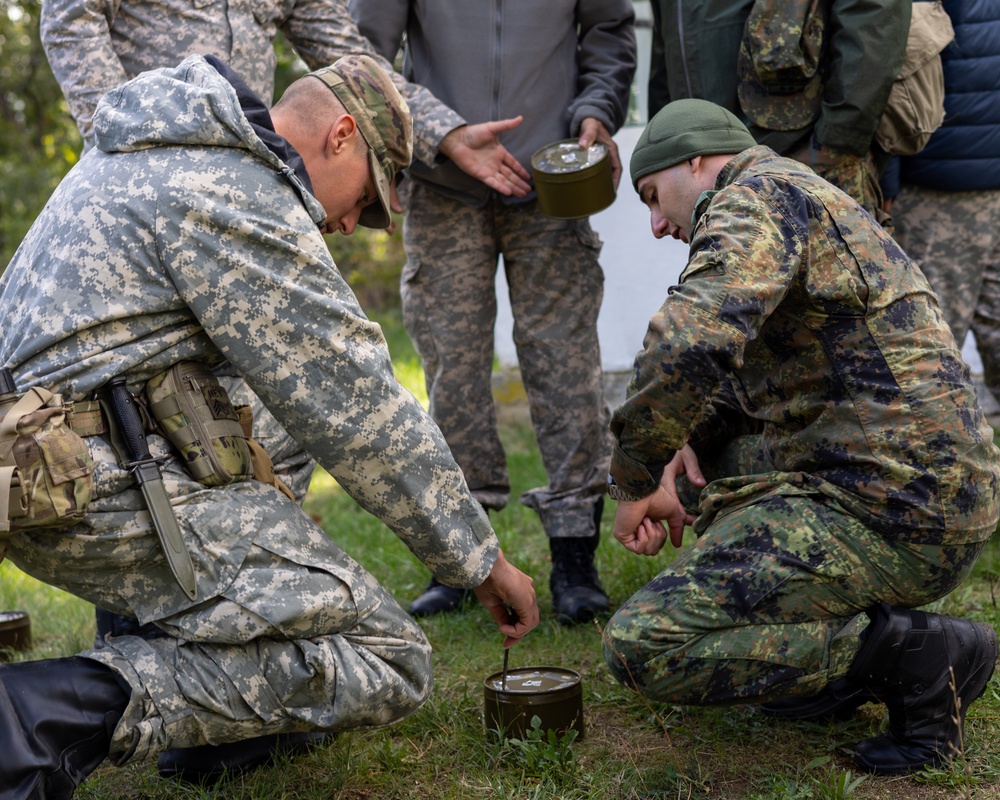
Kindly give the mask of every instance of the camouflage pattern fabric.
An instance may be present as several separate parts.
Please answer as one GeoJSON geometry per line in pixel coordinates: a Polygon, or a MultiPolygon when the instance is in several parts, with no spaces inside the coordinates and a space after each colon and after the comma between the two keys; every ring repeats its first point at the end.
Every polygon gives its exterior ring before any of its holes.
{"type": "Polygon", "coordinates": [[[759,145],[735,156],[720,172],[715,191],[704,194],[696,211],[688,266],[651,323],[625,402],[613,415],[612,428],[618,442],[611,468],[617,484],[632,494],[649,495],[674,452],[692,438],[705,451],[724,445],[731,418],[752,420],[762,427],[762,443],[775,471],[763,476],[736,476],[715,482],[703,498],[696,529],[703,533],[721,516],[793,489],[826,496],[870,528],[898,541],[937,545],[981,542],[996,525],[1000,458],[959,351],[923,274],[854,201],[801,165],[759,145]]]}
{"type": "MultiPolygon", "coordinates": [[[[327,213],[290,168],[259,139],[242,113],[233,87],[201,57],[192,56],[175,69],[149,72],[115,90],[100,104],[94,120],[98,143],[61,182],[0,280],[0,300],[10,312],[0,336],[0,362],[12,369],[20,387],[47,386],[72,401],[87,398],[115,375],[126,375],[133,389],[178,361],[231,362],[284,428],[368,511],[383,521],[440,580],[465,588],[482,584],[497,558],[497,540],[436,425],[395,378],[380,327],[366,318],[332,260],[318,227],[327,213]]],[[[132,687],[132,702],[114,733],[113,760],[150,756],[164,747],[228,741],[277,731],[347,728],[383,724],[413,711],[430,690],[429,648],[420,630],[378,583],[334,544],[298,507],[273,487],[253,480],[210,489],[192,480],[164,438],[150,435],[151,454],[163,458],[164,481],[195,566],[198,600],[189,602],[170,573],[138,491],[102,435],[85,439],[95,464],[91,510],[84,522],[61,530],[39,529],[6,537],[9,558],[28,573],[112,611],[155,623],[175,637],[148,642],[127,635],[85,655],[108,664],[132,687]]]]}
{"type": "Polygon", "coordinates": [[[217,377],[229,396],[234,406],[246,405],[251,408],[253,415],[252,431],[254,439],[264,450],[272,462],[275,475],[287,486],[299,503],[304,501],[314,472],[315,462],[309,455],[284,429],[250,389],[241,376],[218,374],[232,371],[232,367],[224,363],[217,372],[217,377]]]}
{"type": "Polygon", "coordinates": [[[115,764],[152,757],[163,749],[240,740],[265,734],[319,729],[335,731],[389,724],[417,710],[432,689],[431,650],[421,630],[377,580],[337,546],[299,507],[272,487],[254,481],[207,489],[189,476],[165,438],[149,436],[153,457],[165,457],[164,481],[197,571],[199,599],[192,604],[178,591],[141,496],[102,437],[87,438],[96,463],[94,498],[85,524],[57,532],[36,529],[11,538],[8,557],[27,573],[116,612],[154,623],[169,636],[149,641],[136,636],[113,637],[102,648],[81,653],[112,668],[132,686],[132,701],[115,732],[111,758],[115,764]]]}
{"type": "Polygon", "coordinates": [[[85,516],[91,496],[93,463],[82,439],[67,425],[66,412],[58,397],[39,396],[37,390],[28,393],[33,401],[23,414],[15,407],[5,409],[4,422],[10,426],[0,441],[0,467],[17,470],[0,485],[0,491],[9,492],[10,500],[0,518],[0,531],[67,525],[80,521],[85,516]],[[19,491],[12,486],[14,474],[20,486],[19,491]]]}
{"type": "Polygon", "coordinates": [[[755,0],[749,10],[737,60],[739,78],[738,95],[741,108],[753,124],[769,130],[782,131],[802,130],[817,120],[823,98],[823,69],[824,45],[829,9],[815,0],[755,0]]]}
{"type": "Polygon", "coordinates": [[[403,233],[407,259],[402,278],[403,321],[423,360],[432,416],[441,428],[474,496],[487,508],[503,508],[508,500],[510,484],[491,388],[496,301],[495,276],[501,251],[511,300],[519,365],[549,485],[528,491],[519,499],[538,513],[549,537],[576,537],[594,534],[594,507],[604,491],[610,453],[609,412],[604,397],[596,323],[603,296],[603,273],[597,259],[601,244],[587,220],[555,220],[542,216],[535,201],[510,206],[495,198],[483,209],[446,197],[416,180],[405,182],[402,194],[407,209],[403,233]]]}
{"type": "Polygon", "coordinates": [[[793,490],[776,494],[720,517],[690,546],[681,551],[672,564],[623,604],[604,628],[604,658],[619,681],[660,702],[701,705],[774,700],[786,695],[812,695],[846,674],[860,647],[859,633],[869,624],[862,611],[880,601],[909,608],[933,601],[954,589],[968,574],[986,542],[948,547],[895,541],[868,528],[853,515],[823,495],[793,490]]]}
{"type": "Polygon", "coordinates": [[[391,81],[390,74],[380,69],[374,60],[364,55],[353,55],[337,61],[334,66],[322,68],[309,74],[323,82],[338,98],[357,123],[360,133],[368,147],[372,176],[375,183],[379,202],[370,204],[362,210],[358,224],[377,229],[388,229],[391,225],[391,188],[397,174],[411,164],[413,151],[411,116],[405,102],[391,81]]]}
{"type": "Polygon", "coordinates": [[[996,227],[1000,216],[1000,191],[940,191],[904,184],[894,201],[893,212],[897,220],[895,237],[908,255],[918,263],[938,297],[945,318],[959,344],[964,343],[968,331],[972,331],[982,360],[985,384],[996,397],[1000,397],[1000,232],[996,227]]]}
{"type": "MultiPolygon", "coordinates": [[[[660,701],[693,704],[760,702],[794,694],[810,695],[847,672],[859,649],[865,609],[880,601],[909,608],[943,597],[965,579],[996,526],[1000,456],[979,407],[968,373],[923,274],[854,201],[800,165],[759,145],[733,157],[696,207],[689,264],[651,324],[625,402],[614,414],[612,426],[618,442],[611,469],[617,483],[631,493],[647,495],[674,451],[690,441],[710,482],[697,499],[696,542],[620,608],[605,629],[604,656],[619,680],[660,701]]],[[[694,500],[690,485],[680,496],[694,500]]]]}
{"type": "Polygon", "coordinates": [[[414,119],[415,155],[427,163],[433,163],[441,140],[450,131],[466,121],[438,100],[430,92],[392,72],[391,64],[376,54],[369,42],[361,35],[348,12],[346,0],[230,0],[226,2],[196,2],[192,0],[44,0],[40,36],[50,64],[87,144],[93,144],[92,117],[98,101],[108,90],[146,70],[174,66],[189,54],[213,54],[235,70],[268,106],[273,101],[276,58],[272,43],[280,30],[311,70],[323,68],[345,55],[358,53],[373,56],[390,74],[409,104],[414,119]]]}
{"type": "Polygon", "coordinates": [[[884,208],[884,199],[879,181],[879,171],[871,150],[862,157],[843,150],[822,146],[813,138],[809,143],[794,150],[787,156],[807,165],[820,176],[849,195],[857,202],[891,235],[893,231],[893,218],[884,208]]]}
{"type": "MultiPolygon", "coordinates": [[[[241,0],[208,3],[185,0],[45,0],[40,29],[46,55],[88,147],[93,145],[92,115],[99,99],[109,90],[144,71],[177,65],[187,54],[214,54],[235,70],[268,106],[272,101],[276,60],[272,42],[280,30],[311,69],[319,69],[350,53],[369,54],[391,72],[391,65],[375,53],[350,17],[345,0],[241,0]]],[[[231,368],[223,366],[219,376],[235,405],[250,405],[254,412],[253,434],[274,462],[275,472],[301,502],[306,495],[315,465],[231,368]]],[[[465,120],[438,101],[430,92],[391,73],[417,118],[415,148],[422,158],[432,164],[442,138],[465,120]]]]}

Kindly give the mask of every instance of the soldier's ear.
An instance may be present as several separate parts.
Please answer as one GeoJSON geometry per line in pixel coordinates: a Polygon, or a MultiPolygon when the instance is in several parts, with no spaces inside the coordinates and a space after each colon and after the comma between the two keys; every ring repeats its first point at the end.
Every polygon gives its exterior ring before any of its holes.
{"type": "Polygon", "coordinates": [[[329,130],[327,140],[327,151],[336,155],[343,152],[345,147],[349,150],[353,148],[358,134],[357,123],[352,115],[344,113],[335,120],[329,130]]]}

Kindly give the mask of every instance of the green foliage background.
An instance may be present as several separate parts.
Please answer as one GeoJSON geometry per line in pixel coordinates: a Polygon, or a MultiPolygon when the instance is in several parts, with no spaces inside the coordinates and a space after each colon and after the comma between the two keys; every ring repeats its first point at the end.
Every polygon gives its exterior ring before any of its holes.
{"type": "MultiPolygon", "coordinates": [[[[41,46],[39,27],[41,0],[0,0],[0,271],[6,267],[33,222],[62,178],[79,160],[83,143],[41,46]]],[[[404,259],[398,223],[394,234],[359,228],[352,237],[330,236],[326,240],[338,266],[359,297],[365,309],[393,309],[398,306],[398,277],[404,259]]],[[[279,61],[275,89],[279,95],[288,84],[305,71],[305,66],[281,38],[275,43],[279,61]]]]}

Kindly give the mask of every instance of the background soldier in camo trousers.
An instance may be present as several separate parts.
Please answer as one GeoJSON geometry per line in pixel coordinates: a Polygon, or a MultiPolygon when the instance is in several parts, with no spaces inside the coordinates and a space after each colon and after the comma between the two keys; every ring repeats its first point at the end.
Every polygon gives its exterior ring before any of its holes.
{"type": "MultiPolygon", "coordinates": [[[[181,748],[302,732],[342,730],[390,723],[417,710],[432,688],[430,649],[422,632],[388,593],[283,492],[246,474],[233,481],[201,481],[188,472],[190,436],[171,437],[149,389],[166,370],[191,362],[205,370],[228,359],[285,429],[368,511],[378,516],[438,577],[474,590],[511,645],[539,621],[531,580],[505,560],[483,511],[470,494],[437,426],[396,379],[380,328],[366,318],[330,256],[322,234],[389,225],[390,182],[411,157],[409,112],[389,78],[370,57],[348,57],[294,82],[272,111],[219,59],[192,55],[177,68],[149,71],[107,94],[95,113],[96,146],[66,176],[31,229],[0,281],[0,297],[10,322],[0,334],[0,359],[23,392],[45,386],[65,402],[76,439],[72,474],[83,481],[77,516],[56,528],[48,517],[6,520],[0,546],[21,570],[106,608],[153,623],[166,635],[149,639],[125,634],[75,657],[0,666],[0,799],[64,800],[108,755],[116,765],[181,748]],[[119,376],[146,399],[160,426],[128,436],[119,414],[75,415],[119,376]],[[131,475],[138,452],[123,452],[123,439],[160,465],[165,513],[145,500],[131,475]],[[180,546],[163,547],[157,532],[176,517],[180,546]],[[511,626],[506,602],[521,620],[511,626]]],[[[212,391],[213,426],[227,418],[227,405],[212,391]]],[[[65,455],[48,466],[55,475],[68,472],[65,455]]]]}
{"type": "Polygon", "coordinates": [[[996,526],[1000,460],[965,366],[922,272],[856,202],[796,162],[760,145],[732,113],[704,100],[680,100],[663,107],[643,132],[631,158],[632,182],[649,208],[653,235],[690,241],[689,264],[651,323],[625,402],[615,412],[610,494],[619,500],[614,535],[632,552],[654,556],[668,539],[679,548],[685,524],[692,524],[699,539],[621,607],[606,627],[605,658],[620,681],[661,702],[695,704],[764,703],[767,712],[804,720],[848,713],[871,699],[888,705],[889,730],[857,745],[856,760],[866,770],[893,775],[948,761],[961,748],[963,715],[985,689],[997,659],[997,636],[988,624],[910,610],[946,595],[966,577],[996,526]],[[677,493],[677,480],[701,491],[696,507],[677,493]]]}
{"type": "Polygon", "coordinates": [[[920,153],[895,160],[884,178],[886,198],[893,198],[891,210],[897,223],[893,233],[903,248],[920,266],[938,297],[942,311],[960,346],[971,329],[982,361],[985,386],[1000,401],[1000,229],[996,223],[1000,218],[1000,71],[981,66],[1000,57],[1000,6],[987,0],[945,0],[944,8],[952,20],[956,38],[941,54],[945,83],[945,119],[920,153]]]}
{"type": "MultiPolygon", "coordinates": [[[[521,502],[537,511],[550,543],[553,565],[550,581],[555,612],[562,623],[584,622],[610,606],[594,564],[610,445],[596,322],[603,294],[603,274],[597,259],[601,244],[586,220],[559,221],[543,217],[533,196],[525,200],[506,198],[472,183],[447,160],[426,161],[418,155],[400,192],[406,208],[404,234],[407,262],[402,279],[403,321],[423,360],[431,410],[477,498],[487,509],[503,509],[509,497],[510,482],[490,385],[496,313],[495,277],[501,255],[509,288],[518,360],[549,484],[522,494],[521,502]]],[[[523,114],[523,123],[505,135],[505,144],[524,166],[538,148],[572,136],[587,146],[598,140],[607,146],[617,174],[621,170],[612,136],[624,120],[635,62],[634,12],[628,0],[559,0],[547,3],[543,14],[532,2],[504,2],[497,20],[462,0],[433,4],[396,0],[351,0],[351,10],[362,32],[386,58],[394,58],[406,33],[405,76],[417,79],[470,121],[523,114]]],[[[462,604],[462,592],[434,581],[409,608],[416,616],[455,610],[462,604]]]]}

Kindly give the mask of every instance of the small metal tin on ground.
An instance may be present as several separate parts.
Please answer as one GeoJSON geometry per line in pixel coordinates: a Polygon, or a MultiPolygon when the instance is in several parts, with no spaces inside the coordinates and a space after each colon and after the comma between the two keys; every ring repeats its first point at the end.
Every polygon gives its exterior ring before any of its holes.
{"type": "Polygon", "coordinates": [[[504,689],[502,672],[493,673],[484,682],[486,728],[510,738],[523,738],[531,728],[532,717],[537,715],[541,721],[541,729],[564,733],[570,729],[577,730],[579,739],[584,737],[581,676],[573,670],[547,666],[530,666],[508,670],[504,689]]]}
{"type": "Polygon", "coordinates": [[[31,648],[30,617],[25,611],[1,611],[0,616],[0,661],[9,660],[10,651],[23,651],[31,648]]]}
{"type": "Polygon", "coordinates": [[[540,211],[547,216],[559,219],[573,219],[588,216],[607,208],[615,198],[611,162],[607,147],[600,143],[595,143],[585,150],[579,147],[576,140],[564,140],[546,146],[535,152],[531,159],[532,174],[540,211]]]}

